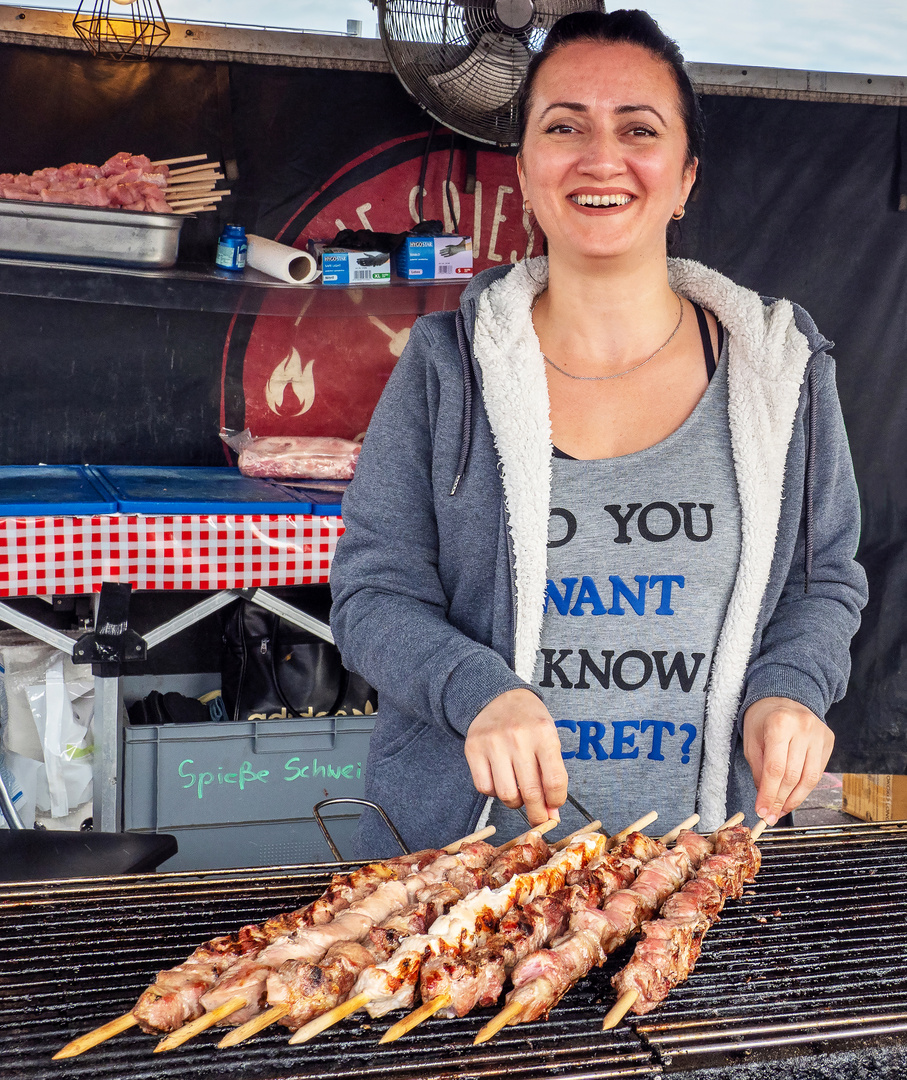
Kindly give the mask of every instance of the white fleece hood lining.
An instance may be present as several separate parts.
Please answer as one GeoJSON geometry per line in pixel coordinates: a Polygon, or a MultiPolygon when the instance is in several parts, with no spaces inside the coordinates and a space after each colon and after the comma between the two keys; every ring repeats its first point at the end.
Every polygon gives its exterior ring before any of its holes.
{"type": "MultiPolygon", "coordinates": [[[[738,572],[719,639],[707,693],[703,756],[698,798],[703,829],[715,829],[726,817],[729,755],[747,667],[764,594],[769,581],[781,509],[785,463],[811,347],[795,325],[792,305],[785,299],[765,307],[759,296],[700,264],[686,260],[668,260],[669,278],[673,290],[711,311],[728,332],[729,423],[741,511],[741,551],[738,572]]],[[[551,479],[551,422],[544,361],[531,319],[531,302],[547,283],[547,259],[539,258],[520,263],[484,291],[479,300],[472,348],[482,372],[484,402],[498,453],[514,561],[516,621],[514,643],[514,670],[519,677],[530,683],[540,642],[547,573],[547,542],[551,479]]]]}

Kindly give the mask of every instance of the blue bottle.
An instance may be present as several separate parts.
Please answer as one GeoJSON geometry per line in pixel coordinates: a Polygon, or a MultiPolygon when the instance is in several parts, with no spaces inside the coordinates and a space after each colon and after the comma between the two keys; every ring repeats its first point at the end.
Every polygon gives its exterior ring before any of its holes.
{"type": "Polygon", "coordinates": [[[221,269],[237,272],[243,271],[246,263],[247,243],[245,231],[242,225],[227,224],[224,229],[218,241],[216,257],[216,266],[221,269]]]}

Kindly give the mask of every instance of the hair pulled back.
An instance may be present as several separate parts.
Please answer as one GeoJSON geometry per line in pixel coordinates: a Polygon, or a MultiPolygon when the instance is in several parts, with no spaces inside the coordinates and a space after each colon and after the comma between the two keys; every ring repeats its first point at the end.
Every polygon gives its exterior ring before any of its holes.
{"type": "Polygon", "coordinates": [[[530,61],[518,98],[519,147],[522,151],[534,85],[540,70],[551,55],[564,46],[578,42],[592,42],[604,44],[634,44],[646,49],[653,57],[670,66],[678,90],[680,109],[687,136],[687,166],[695,159],[701,159],[704,140],[704,125],[701,105],[684,66],[684,59],[676,42],[663,33],[654,19],[646,11],[621,9],[606,13],[594,10],[573,13],[562,17],[551,28],[540,51],[530,61]]]}

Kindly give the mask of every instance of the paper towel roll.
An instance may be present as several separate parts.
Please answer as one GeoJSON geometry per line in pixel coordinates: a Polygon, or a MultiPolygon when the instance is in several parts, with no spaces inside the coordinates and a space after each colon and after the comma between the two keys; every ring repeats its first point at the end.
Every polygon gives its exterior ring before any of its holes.
{"type": "Polygon", "coordinates": [[[254,235],[247,235],[248,248],[246,258],[247,265],[282,281],[292,284],[307,284],[314,280],[319,274],[316,261],[308,252],[254,235]]]}

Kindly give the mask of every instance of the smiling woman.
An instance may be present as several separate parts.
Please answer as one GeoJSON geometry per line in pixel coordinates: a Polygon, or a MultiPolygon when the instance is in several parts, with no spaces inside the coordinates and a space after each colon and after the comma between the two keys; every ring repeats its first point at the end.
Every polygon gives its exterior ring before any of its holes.
{"type": "MultiPolygon", "coordinates": [[[[480,273],[466,291],[458,311],[420,319],[377,408],[343,510],[346,529],[334,560],[332,626],[346,663],[378,688],[380,706],[365,777],[369,796],[389,809],[410,845],[434,844],[446,827],[468,831],[481,816],[512,830],[512,809],[523,806],[533,823],[559,812],[569,791],[612,832],[651,808],[673,821],[697,811],[711,830],[738,808],[773,822],[803,801],[822,774],[833,740],[821,717],[847,686],[849,643],[865,600],[865,577],[854,561],[859,506],[826,343],[805,312],[786,300],[765,300],[703,266],[667,258],[666,229],[683,213],[698,171],[702,140],[699,107],[677,48],[643,11],[573,14],[556,23],[529,69],[521,96],[523,137],[516,165],[525,206],[547,238],[547,257],[480,273]]],[[[369,855],[385,846],[374,819],[362,816],[360,846],[369,855]]]]}

